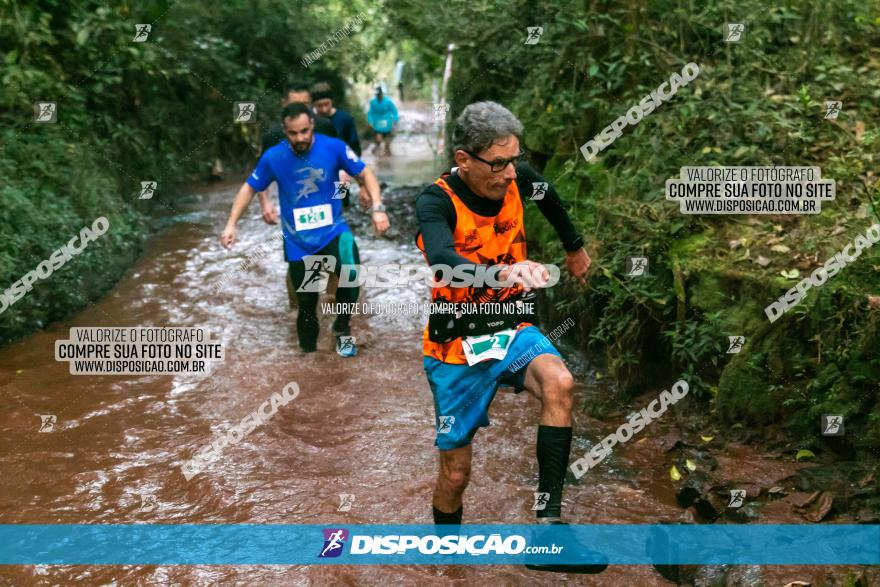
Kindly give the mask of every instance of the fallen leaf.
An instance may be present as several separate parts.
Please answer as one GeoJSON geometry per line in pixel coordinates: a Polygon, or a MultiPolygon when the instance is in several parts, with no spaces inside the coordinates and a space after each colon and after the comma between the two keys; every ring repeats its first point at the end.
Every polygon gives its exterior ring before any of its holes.
{"type": "Polygon", "coordinates": [[[832,236],[835,236],[841,234],[845,232],[845,228],[841,226],[837,226],[831,233],[832,236]]]}
{"type": "Polygon", "coordinates": [[[803,459],[815,459],[815,454],[811,451],[807,449],[800,449],[796,454],[796,461],[800,461],[803,459]]]}
{"type": "Polygon", "coordinates": [[[759,255],[755,261],[756,261],[760,266],[765,267],[770,264],[770,260],[764,257],[759,255]]]}
{"type": "Polygon", "coordinates": [[[822,492],[819,498],[810,510],[803,514],[806,519],[812,522],[817,523],[826,517],[833,505],[833,495],[829,492],[822,492]]]}
{"type": "Polygon", "coordinates": [[[677,481],[681,480],[682,476],[674,464],[672,466],[669,472],[670,476],[671,477],[673,481],[677,481]]]}
{"type": "Polygon", "coordinates": [[[863,121],[857,121],[855,125],[855,129],[854,129],[856,140],[860,141],[865,131],[865,125],[863,121]]]}
{"type": "Polygon", "coordinates": [[[873,481],[874,481],[874,473],[872,472],[858,482],[858,486],[861,488],[865,487],[865,486],[873,481]]]}
{"type": "Polygon", "coordinates": [[[876,295],[866,295],[870,309],[876,309],[880,308],[880,296],[876,295]]]}
{"type": "Polygon", "coordinates": [[[788,271],[784,270],[780,271],[780,275],[788,279],[796,279],[800,277],[800,273],[797,269],[793,269],[788,271]]]}
{"type": "Polygon", "coordinates": [[[775,224],[773,227],[776,232],[780,232],[784,231],[784,230],[783,226],[779,224],[775,224]]]}
{"type": "Polygon", "coordinates": [[[701,434],[700,438],[705,442],[710,442],[715,438],[712,436],[702,436],[701,434]]]}
{"type": "Polygon", "coordinates": [[[691,460],[690,459],[686,459],[685,463],[687,468],[691,471],[695,471],[697,467],[695,463],[691,460]]]}
{"type": "Polygon", "coordinates": [[[793,581],[785,585],[784,587],[811,587],[811,583],[797,580],[799,581],[793,581]]]}
{"type": "Polygon", "coordinates": [[[817,491],[810,494],[802,492],[797,492],[792,494],[785,499],[796,508],[805,508],[811,503],[821,494],[817,491]]]}
{"type": "Polygon", "coordinates": [[[742,239],[735,239],[737,240],[732,240],[728,241],[728,245],[731,250],[735,250],[744,244],[742,239]]]}
{"type": "Polygon", "coordinates": [[[781,244],[776,244],[771,247],[771,250],[775,252],[782,253],[786,253],[790,252],[790,248],[788,246],[781,244]]]}
{"type": "Polygon", "coordinates": [[[775,487],[771,487],[768,491],[769,494],[776,494],[781,493],[783,492],[783,488],[779,486],[773,486],[775,487]]]}

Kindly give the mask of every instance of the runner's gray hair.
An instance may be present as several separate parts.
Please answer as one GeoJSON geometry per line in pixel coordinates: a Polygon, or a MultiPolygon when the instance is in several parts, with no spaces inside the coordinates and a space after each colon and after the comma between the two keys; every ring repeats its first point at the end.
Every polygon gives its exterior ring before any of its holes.
{"type": "Polygon", "coordinates": [[[471,104],[465,108],[457,119],[453,132],[453,149],[477,153],[489,148],[498,140],[513,135],[521,137],[523,126],[516,116],[503,106],[495,102],[485,101],[471,104]]]}

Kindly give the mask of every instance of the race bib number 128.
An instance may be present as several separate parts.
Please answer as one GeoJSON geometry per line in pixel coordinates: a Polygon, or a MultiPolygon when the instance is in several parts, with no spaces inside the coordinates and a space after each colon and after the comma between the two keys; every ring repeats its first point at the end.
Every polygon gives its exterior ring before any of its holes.
{"type": "Polygon", "coordinates": [[[330,204],[323,204],[315,206],[301,208],[297,208],[293,210],[294,223],[296,231],[304,231],[319,228],[333,224],[332,208],[330,204]]]}

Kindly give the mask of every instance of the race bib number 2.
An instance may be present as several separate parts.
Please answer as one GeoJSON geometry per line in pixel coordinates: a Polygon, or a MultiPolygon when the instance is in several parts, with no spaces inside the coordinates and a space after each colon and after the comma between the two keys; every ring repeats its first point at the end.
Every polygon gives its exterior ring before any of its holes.
{"type": "Polygon", "coordinates": [[[333,219],[332,208],[330,204],[324,204],[315,206],[293,209],[294,225],[296,231],[305,231],[328,226],[333,224],[333,219]]]}
{"type": "Polygon", "coordinates": [[[489,359],[496,359],[500,360],[505,357],[517,333],[514,329],[500,331],[491,335],[466,337],[462,339],[462,347],[469,366],[470,366],[489,359]]]}

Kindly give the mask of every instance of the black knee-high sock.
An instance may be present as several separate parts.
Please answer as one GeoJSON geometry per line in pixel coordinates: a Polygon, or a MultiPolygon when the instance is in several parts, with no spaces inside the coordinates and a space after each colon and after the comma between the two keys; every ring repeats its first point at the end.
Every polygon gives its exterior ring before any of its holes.
{"type": "Polygon", "coordinates": [[[443,512],[432,505],[433,515],[435,525],[460,525],[463,517],[463,506],[460,506],[457,511],[450,513],[443,512]]]}
{"type": "Polygon", "coordinates": [[[538,492],[544,492],[549,493],[549,499],[545,509],[536,511],[537,518],[556,517],[561,516],[562,493],[572,439],[572,428],[539,425],[537,436],[537,456],[539,472],[538,492]]]}

